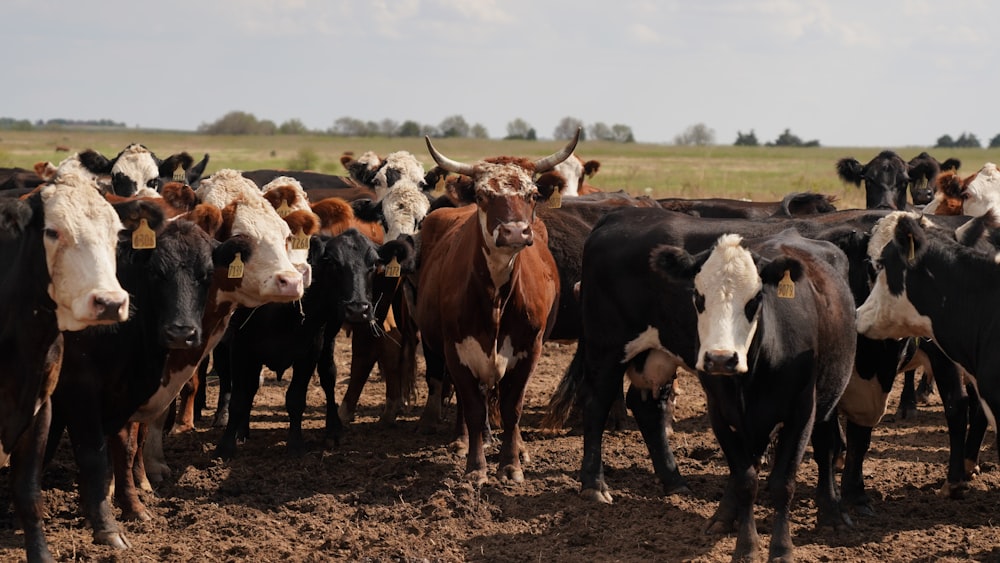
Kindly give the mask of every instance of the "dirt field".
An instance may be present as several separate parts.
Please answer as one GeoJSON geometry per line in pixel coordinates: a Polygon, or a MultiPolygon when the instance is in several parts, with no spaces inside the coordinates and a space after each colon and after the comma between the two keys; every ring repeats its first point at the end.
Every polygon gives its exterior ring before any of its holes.
{"type": "MultiPolygon", "coordinates": [[[[605,459],[614,505],[597,505],[579,498],[577,476],[582,452],[582,437],[573,431],[548,436],[537,431],[547,400],[575,348],[550,344],[530,384],[522,423],[532,460],[525,468],[526,483],[516,486],[501,485],[494,477],[478,491],[462,480],[464,461],[447,450],[447,431],[428,436],[415,432],[419,407],[410,407],[395,428],[383,428],[376,424],[384,389],[377,377],[368,383],[356,420],[337,451],[312,450],[302,458],[290,459],[285,451],[284,381],[278,382],[270,372],[256,400],[250,438],[228,464],[210,459],[210,453],[222,430],[203,427],[196,433],[166,438],[167,455],[175,473],[145,500],[156,517],[150,522],[124,524],[134,548],[121,552],[92,544],[91,532],[78,513],[74,480],[75,468],[66,442],[44,480],[48,511],[47,538],[58,561],[533,561],[729,561],[736,536],[706,536],[701,532],[721,496],[727,471],[705,416],[704,397],[695,379],[684,378],[673,445],[694,495],[663,497],[635,424],[605,437],[605,459]]],[[[876,430],[867,467],[878,516],[855,520],[855,527],[847,533],[814,530],[815,464],[809,459],[803,463],[793,514],[793,538],[801,561],[1000,561],[1000,482],[994,432],[988,432],[982,474],[965,501],[944,500],[935,493],[944,481],[947,444],[942,408],[936,395],[913,421],[890,417],[876,430]]],[[[7,470],[0,470],[0,561],[23,560],[22,536],[9,509],[10,497],[7,470]]],[[[311,386],[306,417],[307,437],[317,444],[322,416],[322,393],[317,384],[311,386]]],[[[769,542],[769,509],[759,503],[756,512],[764,546],[769,542]]],[[[340,340],[339,372],[346,375],[350,348],[340,340]]],[[[420,381],[418,405],[422,407],[426,389],[420,381]]],[[[496,446],[490,460],[491,476],[496,470],[496,446]]],[[[213,406],[215,386],[211,386],[208,399],[213,406]]],[[[895,411],[898,389],[890,406],[895,411]]]]}

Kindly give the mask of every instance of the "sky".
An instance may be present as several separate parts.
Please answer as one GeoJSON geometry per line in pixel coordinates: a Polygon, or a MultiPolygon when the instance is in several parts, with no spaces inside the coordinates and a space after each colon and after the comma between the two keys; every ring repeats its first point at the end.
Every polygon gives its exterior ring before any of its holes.
{"type": "Polygon", "coordinates": [[[21,119],[109,119],[135,127],[193,130],[234,110],[279,123],[296,118],[313,130],[328,130],[341,116],[376,122],[387,119],[433,125],[459,114],[470,124],[483,124],[492,138],[505,137],[510,121],[522,119],[548,139],[563,118],[630,126],[638,142],[668,143],[699,122],[714,131],[716,144],[733,144],[739,132],[754,132],[760,142],[774,141],[786,128],[805,141],[816,139],[824,146],[877,147],[932,146],[941,135],[973,134],[985,145],[1000,132],[1000,72],[989,65],[1000,60],[996,3],[984,0],[614,0],[177,0],[172,2],[5,0],[1,13],[0,55],[7,80],[0,102],[0,116],[21,119]]]}

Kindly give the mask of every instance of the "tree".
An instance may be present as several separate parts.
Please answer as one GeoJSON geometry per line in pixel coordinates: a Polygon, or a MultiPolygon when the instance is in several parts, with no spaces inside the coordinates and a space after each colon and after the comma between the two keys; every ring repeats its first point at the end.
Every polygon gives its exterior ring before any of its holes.
{"type": "Polygon", "coordinates": [[[249,135],[258,134],[259,128],[259,124],[257,118],[252,114],[240,111],[232,111],[210,124],[202,123],[198,128],[198,132],[211,135],[249,135]]]}
{"type": "Polygon", "coordinates": [[[346,116],[337,118],[333,123],[333,127],[329,129],[329,134],[341,137],[364,137],[368,136],[368,127],[365,122],[355,118],[346,116]]]}
{"type": "Polygon", "coordinates": [[[421,125],[413,120],[406,120],[400,126],[397,131],[397,136],[402,137],[417,137],[421,136],[421,125]]]}
{"type": "Polygon", "coordinates": [[[1000,134],[998,134],[992,138],[991,139],[989,143],[989,148],[996,148],[1000,147],[1000,134]]]}
{"type": "Polygon", "coordinates": [[[285,135],[297,135],[306,134],[309,132],[307,128],[301,120],[293,118],[282,123],[278,128],[278,133],[285,135]]]}
{"type": "Polygon", "coordinates": [[[554,130],[553,135],[554,139],[559,140],[570,140],[575,136],[578,129],[582,130],[581,131],[580,139],[582,142],[585,138],[585,133],[582,129],[584,124],[581,120],[576,118],[567,116],[561,119],[554,130]]]}
{"type": "Polygon", "coordinates": [[[612,139],[613,135],[611,128],[605,122],[595,122],[588,127],[588,134],[591,139],[604,141],[612,139]]]}
{"type": "Polygon", "coordinates": [[[811,140],[804,143],[801,138],[791,133],[787,127],[782,134],[773,142],[768,142],[766,146],[785,146],[808,147],[817,147],[821,145],[818,140],[811,140]]]}
{"type": "Polygon", "coordinates": [[[951,136],[946,134],[938,138],[936,142],[935,148],[951,148],[955,146],[955,142],[951,136]]]}
{"type": "Polygon", "coordinates": [[[396,135],[400,127],[399,122],[388,118],[379,121],[378,130],[381,135],[387,137],[392,137],[396,135]]]}
{"type": "Polygon", "coordinates": [[[470,133],[473,138],[480,139],[488,139],[489,137],[488,131],[486,127],[480,123],[476,123],[471,127],[470,133]]]}
{"type": "Polygon", "coordinates": [[[756,137],[755,133],[752,128],[749,133],[745,134],[739,131],[738,130],[737,138],[734,144],[736,146],[759,146],[759,143],[756,137]]]}
{"type": "Polygon", "coordinates": [[[260,135],[273,135],[277,133],[278,129],[277,125],[271,120],[262,120],[257,123],[256,131],[255,134],[260,135]]]}
{"type": "Polygon", "coordinates": [[[611,140],[621,143],[634,143],[635,141],[633,133],[629,126],[622,124],[614,124],[611,128],[611,134],[612,132],[611,140]]]}
{"type": "Polygon", "coordinates": [[[527,122],[520,118],[517,118],[507,124],[507,133],[506,140],[529,140],[529,135],[531,135],[530,140],[534,140],[534,130],[527,122]]]}
{"type": "Polygon", "coordinates": [[[981,144],[977,137],[973,134],[963,132],[955,142],[954,146],[960,148],[981,148],[981,144]]]}
{"type": "Polygon", "coordinates": [[[686,146],[690,145],[703,146],[714,144],[715,140],[715,134],[714,130],[708,127],[703,123],[698,123],[688,127],[685,131],[675,136],[674,141],[675,145],[682,145],[686,146]]]}
{"type": "Polygon", "coordinates": [[[470,132],[470,127],[462,115],[453,115],[445,118],[438,126],[441,136],[446,137],[468,137],[470,132]]]}

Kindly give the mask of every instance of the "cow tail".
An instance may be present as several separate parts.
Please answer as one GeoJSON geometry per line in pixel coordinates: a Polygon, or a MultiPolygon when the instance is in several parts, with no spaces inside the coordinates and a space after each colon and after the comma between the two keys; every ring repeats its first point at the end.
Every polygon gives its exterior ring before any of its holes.
{"type": "Polygon", "coordinates": [[[549,402],[547,410],[540,424],[543,430],[553,431],[563,428],[574,406],[579,403],[579,396],[582,390],[584,378],[583,359],[583,344],[582,339],[572,359],[549,402]]]}

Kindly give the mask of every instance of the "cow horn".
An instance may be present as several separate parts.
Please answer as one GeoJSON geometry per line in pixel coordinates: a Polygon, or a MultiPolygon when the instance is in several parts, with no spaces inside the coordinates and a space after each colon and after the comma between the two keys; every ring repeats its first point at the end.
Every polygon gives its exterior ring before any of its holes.
{"type": "Polygon", "coordinates": [[[574,138],[561,150],[551,155],[535,161],[535,173],[539,174],[547,172],[551,170],[556,166],[568,158],[573,152],[580,138],[582,128],[578,127],[574,138]]]}
{"type": "Polygon", "coordinates": [[[425,136],[426,143],[431,156],[440,167],[450,172],[467,176],[473,176],[474,167],[471,165],[452,160],[446,157],[437,151],[432,144],[429,136],[425,136]]]}

